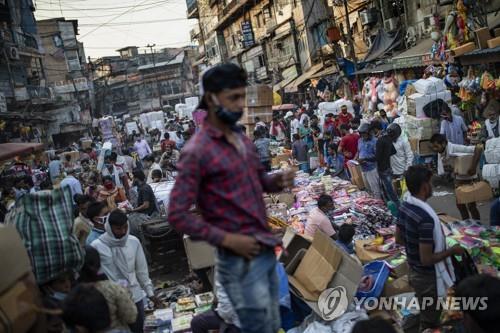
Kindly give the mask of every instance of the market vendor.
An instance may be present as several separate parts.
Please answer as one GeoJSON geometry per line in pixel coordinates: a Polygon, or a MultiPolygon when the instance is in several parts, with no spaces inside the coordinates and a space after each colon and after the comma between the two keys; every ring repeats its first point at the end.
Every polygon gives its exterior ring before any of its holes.
{"type": "Polygon", "coordinates": [[[500,137],[500,119],[499,115],[500,109],[500,103],[495,100],[491,100],[485,109],[484,113],[484,117],[486,118],[482,132],[482,137],[485,141],[489,139],[496,138],[500,137]]]}
{"type": "Polygon", "coordinates": [[[241,324],[241,332],[276,333],[280,327],[277,279],[275,269],[277,262],[273,248],[281,242],[270,230],[267,222],[265,205],[263,199],[263,192],[278,192],[293,186],[294,172],[290,170],[268,175],[259,160],[254,143],[235,126],[242,116],[246,97],[247,76],[244,70],[231,62],[212,67],[202,75],[200,87],[203,91],[200,107],[209,111],[203,127],[186,144],[182,152],[178,167],[179,172],[171,196],[168,221],[175,229],[197,239],[205,240],[217,247],[216,270],[219,278],[234,306],[241,324]],[[199,209],[201,216],[194,215],[190,210],[194,203],[199,209]]]}
{"type": "Polygon", "coordinates": [[[161,168],[171,172],[176,170],[177,169],[177,165],[180,155],[179,151],[169,146],[165,147],[165,151],[162,155],[160,159],[159,166],[160,164],[161,168]]]}
{"type": "MultiPolygon", "coordinates": [[[[478,179],[477,169],[483,150],[482,146],[468,146],[450,143],[443,134],[436,134],[432,136],[430,141],[432,149],[438,154],[438,174],[444,174],[445,169],[452,170],[456,161],[455,157],[459,155],[468,154],[473,156],[472,162],[466,175],[461,175],[455,174],[455,187],[471,184],[478,179]]],[[[457,204],[457,208],[459,209],[462,219],[465,220],[471,218],[476,220],[480,220],[480,214],[475,202],[467,204],[457,204]]]]}
{"type": "Polygon", "coordinates": [[[376,162],[376,145],[377,139],[371,136],[370,124],[364,123],[360,126],[358,131],[361,137],[358,143],[358,152],[355,159],[360,163],[363,174],[364,182],[375,197],[379,199],[381,198],[381,194],[376,162]]]}
{"type": "Polygon", "coordinates": [[[322,194],[318,199],[318,206],[310,211],[305,228],[304,234],[312,238],[318,229],[323,232],[327,235],[331,237],[335,235],[335,230],[328,216],[328,214],[332,213],[334,209],[334,203],[332,198],[330,195],[322,194]]]}
{"type": "Polygon", "coordinates": [[[467,131],[468,129],[462,117],[457,115],[453,115],[451,110],[448,105],[444,102],[443,107],[441,114],[442,121],[441,122],[440,134],[443,134],[449,142],[455,144],[459,145],[463,145],[467,136],[467,131]]]}
{"type": "Polygon", "coordinates": [[[437,328],[440,323],[441,310],[437,306],[437,297],[446,297],[448,288],[452,287],[455,281],[454,269],[450,257],[462,254],[464,250],[460,245],[456,245],[451,248],[447,248],[445,236],[441,228],[441,223],[436,213],[427,201],[432,195],[432,171],[424,166],[410,166],[405,176],[407,186],[410,194],[400,208],[395,237],[398,244],[405,246],[409,268],[409,282],[415,291],[416,296],[421,307],[420,316],[419,332],[429,328],[437,328]],[[433,304],[422,308],[422,300],[425,297],[433,299],[433,304]]]}

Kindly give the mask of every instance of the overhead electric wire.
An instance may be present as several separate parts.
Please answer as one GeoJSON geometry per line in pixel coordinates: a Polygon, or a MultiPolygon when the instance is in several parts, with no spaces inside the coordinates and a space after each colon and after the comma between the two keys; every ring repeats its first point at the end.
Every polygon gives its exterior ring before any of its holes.
{"type": "MultiPolygon", "coordinates": [[[[135,5],[137,6],[131,5],[127,6],[109,7],[100,7],[98,8],[94,7],[88,8],[79,8],[65,9],[63,8],[64,11],[99,11],[114,10],[125,9],[129,9],[132,7],[136,8],[141,7],[145,7],[169,2],[171,1],[165,0],[160,0],[162,1],[158,1],[151,3],[145,3],[141,5],[135,5]]],[[[43,11],[56,12],[60,10],[58,9],[53,9],[37,8],[36,11],[43,11]]],[[[71,6],[65,5],[69,8],[71,6]]]]}

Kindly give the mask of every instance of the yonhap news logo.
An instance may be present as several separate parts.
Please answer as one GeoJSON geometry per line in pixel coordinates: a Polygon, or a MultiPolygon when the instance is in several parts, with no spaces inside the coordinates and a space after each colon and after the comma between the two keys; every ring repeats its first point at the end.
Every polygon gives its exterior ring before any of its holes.
{"type": "Polygon", "coordinates": [[[333,320],[339,317],[346,312],[349,304],[346,288],[342,286],[338,286],[336,287],[327,289],[322,292],[318,300],[318,306],[322,319],[329,321],[333,320]]]}
{"type": "MultiPolygon", "coordinates": [[[[363,309],[367,311],[380,310],[391,311],[403,309],[411,311],[419,311],[427,309],[459,311],[479,311],[486,310],[488,306],[488,297],[442,297],[438,298],[428,297],[423,297],[420,303],[414,295],[403,295],[388,297],[362,297],[360,298],[354,297],[352,301],[353,306],[357,309],[363,309]]],[[[333,320],[344,314],[350,304],[345,287],[341,286],[326,289],[322,292],[317,302],[320,316],[327,321],[333,320]]]]}

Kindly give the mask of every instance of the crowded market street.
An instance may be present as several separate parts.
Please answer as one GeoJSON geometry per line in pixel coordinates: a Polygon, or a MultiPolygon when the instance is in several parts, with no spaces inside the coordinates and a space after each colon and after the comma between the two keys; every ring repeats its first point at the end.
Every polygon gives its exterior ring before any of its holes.
{"type": "Polygon", "coordinates": [[[50,332],[101,333],[217,333],[493,333],[500,325],[500,0],[481,1],[263,0],[58,0],[0,0],[1,41],[0,75],[0,333],[50,332]]]}

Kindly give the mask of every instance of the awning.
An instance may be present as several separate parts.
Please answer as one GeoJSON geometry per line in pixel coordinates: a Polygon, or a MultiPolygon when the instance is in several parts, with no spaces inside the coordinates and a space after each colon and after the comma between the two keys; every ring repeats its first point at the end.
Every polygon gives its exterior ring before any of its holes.
{"type": "Polygon", "coordinates": [[[483,64],[500,62],[500,47],[495,47],[497,48],[479,49],[475,50],[464,54],[458,57],[457,57],[462,65],[466,65],[483,64]]]}
{"type": "MultiPolygon", "coordinates": [[[[407,68],[422,67],[441,62],[441,61],[437,59],[433,59],[430,52],[434,43],[434,42],[431,38],[420,41],[416,46],[392,58],[393,69],[400,69],[407,68]]],[[[448,56],[449,52],[447,50],[446,55],[448,56]]]]}
{"type": "Polygon", "coordinates": [[[315,74],[310,77],[310,79],[321,78],[334,74],[339,72],[338,68],[336,65],[332,65],[332,66],[326,68],[315,74]]]}
{"type": "Polygon", "coordinates": [[[32,153],[43,149],[43,144],[37,143],[5,143],[0,145],[0,161],[4,161],[19,155],[32,153]]]}
{"type": "Polygon", "coordinates": [[[398,46],[399,46],[403,39],[402,36],[401,29],[391,33],[387,32],[383,29],[380,29],[375,38],[364,60],[365,62],[369,62],[378,59],[398,46]]]}
{"type": "Polygon", "coordinates": [[[322,69],[324,65],[321,63],[319,64],[313,65],[310,69],[302,74],[298,77],[292,82],[285,87],[286,92],[293,92],[298,91],[298,87],[303,83],[308,80],[315,74],[322,69]]]}
{"type": "Polygon", "coordinates": [[[393,64],[381,64],[377,66],[374,66],[366,67],[354,73],[359,75],[362,74],[369,74],[382,73],[393,70],[393,64]]]}
{"type": "Polygon", "coordinates": [[[283,80],[275,85],[273,87],[273,91],[278,91],[283,88],[289,84],[297,78],[297,76],[294,76],[287,79],[283,80]]]}

